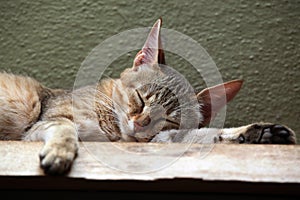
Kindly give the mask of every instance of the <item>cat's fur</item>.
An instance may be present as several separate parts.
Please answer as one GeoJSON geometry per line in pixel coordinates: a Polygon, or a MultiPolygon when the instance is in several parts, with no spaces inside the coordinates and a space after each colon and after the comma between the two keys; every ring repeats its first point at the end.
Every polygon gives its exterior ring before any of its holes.
{"type": "Polygon", "coordinates": [[[0,139],[8,140],[44,141],[45,145],[40,153],[40,163],[46,174],[61,174],[68,171],[77,153],[79,140],[92,141],[162,142],[203,142],[202,137],[211,133],[218,135],[207,142],[222,143],[265,143],[294,144],[296,140],[294,132],[285,126],[265,123],[257,123],[236,128],[224,129],[212,129],[204,128],[222,107],[236,95],[242,84],[241,80],[232,81],[206,89],[196,95],[180,77],[169,72],[165,64],[164,54],[161,48],[160,35],[161,20],[158,20],[154,25],[143,48],[137,55],[134,61],[133,67],[125,70],[118,79],[107,79],[102,81],[97,85],[84,87],[74,91],[58,90],[50,89],[31,78],[4,73],[0,73],[0,139]],[[182,98],[187,102],[194,102],[189,106],[185,106],[177,99],[182,98]],[[182,116],[190,119],[185,124],[181,124],[182,116]],[[200,129],[186,130],[195,125],[200,129]]]}

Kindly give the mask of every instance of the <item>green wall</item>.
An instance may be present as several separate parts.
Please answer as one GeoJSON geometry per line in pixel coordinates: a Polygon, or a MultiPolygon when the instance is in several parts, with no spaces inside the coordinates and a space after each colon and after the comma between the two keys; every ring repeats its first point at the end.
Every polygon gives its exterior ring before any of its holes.
{"type": "MultiPolygon", "coordinates": [[[[204,47],[213,59],[221,72],[224,81],[239,78],[245,79],[243,88],[236,98],[227,106],[227,119],[226,126],[237,126],[258,121],[267,121],[286,124],[300,134],[300,33],[300,0],[276,0],[272,1],[246,0],[210,0],[185,1],[179,0],[173,1],[155,0],[134,1],[124,0],[98,1],[88,0],[79,1],[65,0],[51,0],[46,1],[38,0],[19,1],[15,0],[0,0],[0,69],[14,73],[30,75],[50,87],[56,87],[71,88],[81,63],[91,50],[104,40],[122,31],[142,27],[149,27],[161,16],[164,22],[163,27],[176,30],[185,34],[197,41],[204,47]]],[[[107,73],[117,76],[120,66],[130,66],[135,52],[131,52],[113,65],[118,66],[118,70],[112,70],[107,73]]],[[[193,85],[200,89],[204,88],[203,82],[190,73],[190,68],[180,68],[187,75],[193,85]]],[[[174,66],[183,61],[169,54],[168,63],[174,66]]]]}

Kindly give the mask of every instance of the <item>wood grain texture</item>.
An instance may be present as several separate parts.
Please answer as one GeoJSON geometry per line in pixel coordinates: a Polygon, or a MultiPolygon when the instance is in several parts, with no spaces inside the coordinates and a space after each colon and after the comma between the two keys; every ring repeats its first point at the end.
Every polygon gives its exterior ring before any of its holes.
{"type": "MultiPolygon", "coordinates": [[[[258,182],[285,183],[300,183],[300,146],[294,145],[206,145],[193,144],[189,146],[182,144],[171,144],[165,145],[161,144],[127,143],[101,143],[89,142],[80,144],[79,154],[70,172],[65,176],[76,178],[82,178],[96,180],[137,180],[146,181],[164,179],[194,179],[214,181],[235,181],[258,182]],[[186,150],[179,157],[178,150],[182,148],[186,150]]],[[[38,153],[42,146],[41,142],[30,142],[0,141],[0,176],[43,176],[43,172],[39,169],[39,162],[38,153]]]]}

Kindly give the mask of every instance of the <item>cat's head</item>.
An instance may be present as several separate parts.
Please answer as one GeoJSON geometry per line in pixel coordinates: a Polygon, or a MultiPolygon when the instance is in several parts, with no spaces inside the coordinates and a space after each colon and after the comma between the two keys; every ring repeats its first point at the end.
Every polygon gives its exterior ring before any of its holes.
{"type": "Polygon", "coordinates": [[[193,90],[184,78],[184,77],[171,68],[166,66],[165,59],[160,36],[160,30],[162,22],[160,18],[153,26],[143,47],[137,54],[133,62],[133,66],[125,70],[120,77],[121,85],[115,93],[114,99],[117,100],[119,105],[124,105],[120,111],[125,110],[126,114],[120,115],[120,127],[122,134],[129,135],[139,141],[148,141],[158,133],[164,130],[195,127],[192,128],[202,127],[208,124],[221,108],[237,94],[242,84],[242,80],[236,80],[205,89],[198,93],[193,90]]]}

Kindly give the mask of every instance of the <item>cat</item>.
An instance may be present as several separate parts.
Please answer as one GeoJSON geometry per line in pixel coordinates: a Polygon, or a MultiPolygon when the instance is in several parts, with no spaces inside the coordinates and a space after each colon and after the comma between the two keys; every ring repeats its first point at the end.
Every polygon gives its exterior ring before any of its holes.
{"type": "Polygon", "coordinates": [[[124,70],[121,74],[119,79],[102,79],[98,84],[86,86],[75,90],[49,89],[34,79],[29,77],[5,73],[0,73],[0,140],[44,141],[44,145],[39,154],[41,167],[46,174],[64,174],[69,171],[78,152],[79,138],[83,141],[139,142],[189,142],[202,143],[201,136],[208,134],[217,133],[217,137],[207,142],[218,143],[260,143],[283,144],[296,144],[295,133],[289,128],[283,125],[267,123],[257,123],[235,128],[216,129],[212,128],[204,128],[216,115],[220,109],[236,95],[242,86],[242,80],[234,80],[213,87],[207,88],[197,94],[183,83],[179,75],[174,77],[165,63],[164,53],[161,46],[160,31],[162,21],[159,18],[153,26],[143,47],[137,54],[133,62],[133,66],[124,70]],[[177,94],[187,102],[193,102],[188,106],[183,106],[177,94]],[[189,120],[182,127],[181,118],[187,115],[189,120]],[[193,122],[197,122],[195,130],[184,130],[194,126],[193,122]],[[213,110],[211,105],[215,105],[213,110]]]}

